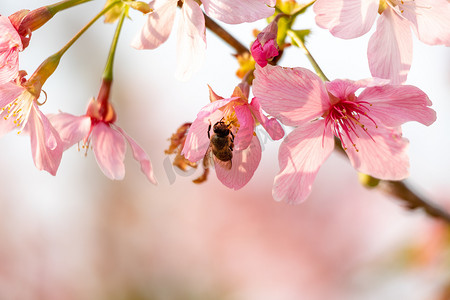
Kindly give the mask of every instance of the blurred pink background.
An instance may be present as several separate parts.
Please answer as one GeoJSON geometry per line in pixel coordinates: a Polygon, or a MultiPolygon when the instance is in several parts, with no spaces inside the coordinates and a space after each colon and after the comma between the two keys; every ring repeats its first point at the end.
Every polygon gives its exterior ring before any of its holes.
{"type": "MultiPolygon", "coordinates": [[[[239,80],[234,74],[238,66],[229,47],[207,31],[207,59],[202,69],[188,83],[174,80],[176,34],[156,51],[137,51],[128,45],[145,21],[141,14],[131,13],[132,21],[127,20],[120,38],[115,67],[112,100],[118,114],[118,124],[145,148],[151,158],[159,185],[152,186],[141,173],[129,150],[126,159],[126,178],[122,181],[110,181],[101,173],[90,150],[86,156],[74,147],[66,151],[56,178],[38,170],[33,166],[28,138],[11,133],[0,140],[3,156],[0,160],[2,191],[0,198],[0,299],[164,299],[290,300],[299,299],[368,299],[450,299],[450,230],[421,212],[405,210],[400,202],[360,186],[355,172],[345,158],[336,153],[324,164],[315,182],[312,195],[305,203],[296,206],[275,202],[271,196],[273,178],[278,171],[277,152],[279,142],[266,141],[260,166],[251,182],[241,190],[233,191],[222,186],[213,173],[203,185],[195,185],[191,182],[200,172],[186,174],[174,169],[164,151],[169,145],[168,138],[182,123],[194,120],[198,110],[208,102],[208,83],[220,96],[229,97],[239,80]]],[[[428,94],[438,115],[438,121],[428,128],[418,124],[407,124],[403,134],[410,139],[411,177],[408,182],[424,195],[450,209],[449,184],[450,73],[448,48],[426,46],[415,40],[413,65],[407,82],[419,87],[428,94]]],[[[115,27],[98,22],[64,56],[57,71],[43,86],[49,97],[42,109],[46,114],[61,111],[82,115],[90,97],[97,95],[106,58],[115,27]]],[[[368,35],[358,39],[346,41],[333,38],[327,31],[317,28],[311,11],[297,20],[297,28],[310,28],[314,31],[308,41],[310,50],[329,78],[359,79],[369,77],[366,54],[368,35]]],[[[21,55],[21,67],[31,74],[44,59],[58,50],[103,6],[102,1],[95,1],[56,15],[54,19],[33,34],[30,46],[21,55]]],[[[264,28],[265,21],[226,27],[246,45],[252,41],[252,28],[264,28]]],[[[22,8],[33,9],[52,2],[21,0],[2,4],[1,14],[8,15],[22,8]]],[[[311,67],[302,53],[294,48],[288,50],[279,65],[311,67]]]]}

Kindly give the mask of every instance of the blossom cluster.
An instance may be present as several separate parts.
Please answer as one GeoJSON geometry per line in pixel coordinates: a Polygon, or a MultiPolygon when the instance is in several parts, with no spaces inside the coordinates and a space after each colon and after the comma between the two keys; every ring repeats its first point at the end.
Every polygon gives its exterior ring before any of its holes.
{"type": "MultiPolygon", "coordinates": [[[[119,21],[111,52],[114,53],[118,35],[130,8],[144,13],[147,20],[130,45],[138,49],[155,49],[165,42],[171,33],[178,6],[180,10],[177,33],[177,57],[176,78],[187,81],[202,65],[206,49],[206,29],[213,18],[229,25],[269,18],[270,24],[258,34],[250,49],[252,63],[229,98],[221,98],[209,87],[210,102],[198,112],[196,120],[183,127],[169,153],[178,148],[177,165],[196,166],[201,160],[206,170],[213,165],[218,179],[229,188],[240,189],[250,181],[260,162],[262,153],[261,144],[256,133],[257,126],[261,125],[274,141],[286,136],[281,123],[294,129],[282,140],[278,157],[280,171],[274,180],[273,195],[276,200],[298,203],[307,198],[320,167],[336,146],[342,147],[356,171],[381,179],[400,180],[408,176],[409,163],[407,153],[408,140],[402,137],[401,125],[409,121],[416,121],[428,126],[436,120],[436,114],[427,95],[417,87],[405,84],[412,61],[412,30],[423,43],[450,46],[450,3],[446,0],[319,0],[303,5],[294,1],[256,0],[241,1],[237,0],[154,0],[149,3],[137,1],[108,0],[104,9],[94,19],[104,15],[107,22],[119,21]],[[316,74],[304,67],[286,68],[276,65],[287,47],[294,45],[305,49],[304,41],[309,31],[293,30],[295,18],[312,5],[318,27],[327,29],[336,37],[347,39],[356,38],[368,32],[378,16],[376,30],[369,42],[367,54],[372,78],[355,81],[347,79],[328,80],[316,64],[316,74]]],[[[143,172],[150,182],[156,184],[150,159],[144,150],[116,123],[117,115],[110,98],[113,54],[108,57],[98,96],[90,100],[85,115],[77,116],[67,113],[45,114],[39,110],[48,98],[41,88],[58,66],[66,47],[50,57],[26,80],[26,72],[19,68],[19,57],[30,42],[32,32],[42,26],[61,10],[87,2],[87,0],[66,0],[31,11],[23,10],[9,16],[0,16],[0,105],[1,109],[0,131],[2,135],[16,128],[30,137],[32,154],[36,167],[55,176],[65,150],[80,142],[87,151],[92,148],[99,167],[109,179],[122,179],[125,173],[124,160],[127,140],[143,172]]]]}

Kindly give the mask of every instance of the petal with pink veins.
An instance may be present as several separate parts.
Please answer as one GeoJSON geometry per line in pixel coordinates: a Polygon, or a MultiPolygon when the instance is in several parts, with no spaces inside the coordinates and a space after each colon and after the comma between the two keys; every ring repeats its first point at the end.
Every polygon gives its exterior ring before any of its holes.
{"type": "Polygon", "coordinates": [[[66,150],[75,144],[86,138],[89,133],[91,125],[91,121],[90,117],[86,116],[76,116],[66,113],[60,113],[58,114],[51,114],[47,115],[50,122],[59,134],[63,144],[64,151],[66,150]]]}
{"type": "Polygon", "coordinates": [[[188,80],[192,75],[196,71],[200,68],[204,61],[206,49],[205,22],[203,12],[195,0],[185,0],[181,9],[181,17],[178,26],[177,39],[177,65],[175,73],[176,78],[180,80],[188,80]]]}
{"type": "Polygon", "coordinates": [[[392,127],[396,127],[408,121],[416,121],[428,126],[432,124],[436,119],[436,112],[429,107],[432,103],[426,94],[417,87],[408,85],[394,86],[388,85],[367,88],[359,95],[358,100],[370,102],[370,116],[380,120],[385,126],[392,127]]]}
{"type": "Polygon", "coordinates": [[[117,126],[114,127],[126,138],[132,149],[134,159],[139,162],[141,167],[141,171],[145,174],[148,180],[152,183],[156,185],[157,183],[153,173],[153,170],[151,162],[147,154],[124,130],[117,126]]]}
{"type": "Polygon", "coordinates": [[[156,0],[149,3],[154,11],[149,13],[146,21],[139,35],[135,37],[131,44],[131,46],[137,49],[154,49],[158,47],[167,40],[172,29],[177,7],[177,0],[156,0]]]}
{"type": "Polygon", "coordinates": [[[22,42],[20,36],[17,31],[11,23],[8,17],[4,16],[0,16],[0,30],[1,34],[0,39],[0,84],[8,82],[15,78],[19,69],[18,52],[23,49],[22,42]]]}
{"type": "Polygon", "coordinates": [[[243,150],[247,148],[250,144],[252,140],[254,131],[255,123],[251,112],[248,105],[236,105],[235,108],[235,113],[240,125],[235,137],[234,144],[236,150],[243,150]]]}
{"type": "Polygon", "coordinates": [[[264,115],[261,109],[258,98],[254,97],[256,98],[253,98],[250,104],[250,108],[253,114],[258,121],[264,128],[269,134],[273,141],[274,140],[278,140],[282,138],[283,138],[284,134],[285,134],[283,129],[277,119],[273,118],[269,119],[268,117],[264,115]]]}
{"type": "Polygon", "coordinates": [[[63,150],[63,146],[57,131],[52,126],[49,121],[36,106],[37,105],[33,103],[29,114],[27,123],[25,127],[30,136],[32,154],[35,165],[39,170],[45,170],[55,177],[62,157],[63,150]]]}
{"type": "Polygon", "coordinates": [[[0,109],[5,108],[9,104],[19,97],[25,90],[23,87],[18,85],[11,82],[6,82],[8,83],[1,84],[0,87],[0,109]]]}
{"type": "Polygon", "coordinates": [[[337,37],[345,39],[352,39],[363,35],[370,30],[376,18],[379,4],[379,0],[317,0],[314,5],[313,9],[316,15],[315,19],[318,26],[329,29],[330,33],[337,37]]]}
{"type": "Polygon", "coordinates": [[[267,6],[275,4],[273,0],[266,1],[264,0],[244,0],[246,1],[238,0],[203,0],[202,2],[204,6],[205,12],[208,16],[229,24],[238,24],[246,22],[253,22],[263,18],[267,18],[273,15],[275,11],[273,7],[267,6]]]}
{"type": "Polygon", "coordinates": [[[423,42],[430,45],[441,45],[450,46],[450,2],[447,0],[415,0],[413,5],[407,5],[410,3],[406,3],[402,6],[403,10],[402,15],[412,23],[414,31],[419,39],[423,42]]]}
{"type": "Polygon", "coordinates": [[[94,127],[91,134],[93,150],[98,164],[103,173],[109,178],[113,180],[120,180],[124,178],[125,172],[124,159],[126,150],[126,146],[124,138],[121,134],[104,123],[99,121],[94,127]]]}
{"type": "Polygon", "coordinates": [[[223,117],[223,112],[218,109],[227,104],[235,98],[230,98],[228,99],[221,99],[210,103],[201,109],[196,118],[190,127],[186,138],[182,153],[187,159],[193,162],[196,162],[203,158],[208,148],[210,141],[208,137],[208,127],[213,125],[223,117]]]}
{"type": "MultiPolygon", "coordinates": [[[[210,134],[211,136],[213,133],[213,127],[216,122],[220,120],[223,116],[223,112],[217,109],[214,113],[200,116],[196,118],[190,127],[188,133],[186,137],[185,143],[181,154],[185,156],[185,158],[192,162],[196,162],[203,158],[205,155],[210,143],[210,139],[208,137],[208,129],[211,125],[210,134]]],[[[210,104],[216,103],[223,100],[218,100],[210,104]]]]}
{"type": "Polygon", "coordinates": [[[236,100],[240,99],[236,97],[234,97],[232,98],[223,99],[215,100],[215,101],[208,104],[201,109],[197,115],[197,118],[201,118],[206,117],[220,108],[224,106],[230,102],[236,100]]]}
{"type": "Polygon", "coordinates": [[[309,70],[302,68],[284,68],[276,66],[267,65],[264,69],[256,65],[255,78],[253,82],[253,94],[257,97],[259,102],[264,110],[278,119],[286,125],[295,126],[300,122],[309,121],[321,116],[330,104],[329,97],[325,86],[320,78],[309,70]]]}
{"type": "Polygon", "coordinates": [[[17,126],[14,122],[14,119],[8,118],[6,117],[8,113],[7,112],[6,110],[0,113],[0,138],[14,129],[18,127],[17,126]]]}
{"type": "Polygon", "coordinates": [[[411,67],[413,46],[412,41],[412,35],[409,22],[405,19],[400,17],[389,7],[381,14],[377,22],[377,28],[375,32],[369,40],[368,51],[369,68],[373,77],[391,79],[391,83],[396,84],[400,84],[406,81],[407,75],[411,67]]]}
{"type": "Polygon", "coordinates": [[[357,82],[350,80],[337,79],[330,82],[325,82],[326,87],[327,91],[339,99],[345,99],[349,96],[355,93],[356,91],[364,86],[362,81],[357,82]]]}
{"type": "MultiPolygon", "coordinates": [[[[387,128],[383,126],[376,127],[372,124],[365,124],[368,132],[370,136],[360,127],[356,125],[355,129],[359,137],[354,140],[358,152],[354,147],[350,146],[346,151],[351,163],[355,169],[361,172],[383,180],[401,180],[405,178],[409,175],[409,161],[407,153],[407,149],[409,144],[408,140],[402,137],[400,129],[387,128]]],[[[350,145],[350,142],[344,141],[350,145]]]]}
{"type": "Polygon", "coordinates": [[[260,162],[261,158],[261,146],[258,137],[253,136],[251,143],[247,148],[241,151],[233,151],[232,166],[230,170],[223,168],[220,164],[215,164],[215,169],[217,177],[223,184],[229,188],[236,190],[240,189],[246,185],[250,181],[260,162]]]}
{"type": "Polygon", "coordinates": [[[278,201],[285,201],[289,203],[299,203],[305,200],[309,196],[313,183],[321,165],[329,156],[334,148],[334,139],[330,129],[325,126],[325,120],[319,120],[299,126],[290,133],[285,139],[280,146],[278,158],[280,166],[280,171],[274,179],[273,194],[274,199],[278,201]]]}

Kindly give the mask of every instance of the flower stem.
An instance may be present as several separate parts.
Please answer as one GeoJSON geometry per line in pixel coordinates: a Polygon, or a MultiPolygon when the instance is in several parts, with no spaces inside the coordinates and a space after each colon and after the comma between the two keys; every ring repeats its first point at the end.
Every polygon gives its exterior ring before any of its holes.
{"type": "Polygon", "coordinates": [[[50,12],[53,16],[54,15],[58,12],[65,9],[70,8],[77,5],[92,1],[93,0],[64,0],[57,3],[49,5],[46,7],[50,12]]]}
{"type": "Polygon", "coordinates": [[[287,34],[297,43],[298,47],[302,49],[304,53],[305,54],[315,70],[318,76],[324,81],[329,81],[329,80],[323,72],[307,48],[302,40],[295,32],[291,30],[287,30],[287,34]]]}
{"type": "Polygon", "coordinates": [[[107,60],[104,72],[102,78],[102,83],[96,100],[100,102],[100,114],[102,115],[107,112],[110,92],[113,79],[113,64],[116,51],[117,47],[118,39],[126,16],[129,8],[125,8],[120,18],[114,34],[107,60]]]}
{"type": "MultiPolygon", "coordinates": [[[[68,43],[60,50],[46,59],[36,70],[30,78],[27,83],[27,88],[35,97],[39,97],[41,90],[42,86],[46,81],[54,72],[58,66],[61,58],[64,54],[92,24],[96,22],[97,20],[114,6],[122,1],[118,0],[113,2],[96,15],[93,19],[80,30],[68,43]]],[[[87,0],[78,0],[78,2],[85,1],[87,0]]]]}
{"type": "Polygon", "coordinates": [[[62,56],[78,39],[81,35],[83,35],[86,30],[91,26],[102,16],[114,6],[122,1],[118,0],[111,3],[101,11],[87,24],[64,46],[61,50],[54,54],[57,55],[62,56]]]}
{"type": "Polygon", "coordinates": [[[128,10],[128,5],[124,10],[118,23],[109,52],[107,61],[103,75],[103,79],[106,80],[112,81],[113,77],[113,64],[117,46],[118,41],[121,30],[128,10]]]}

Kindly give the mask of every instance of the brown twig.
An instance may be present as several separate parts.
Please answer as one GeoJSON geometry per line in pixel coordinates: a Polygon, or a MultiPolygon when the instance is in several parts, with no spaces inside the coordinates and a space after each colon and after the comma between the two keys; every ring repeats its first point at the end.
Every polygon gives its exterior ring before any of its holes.
{"type": "Polygon", "coordinates": [[[204,13],[206,27],[213,32],[225,42],[235,49],[237,52],[237,54],[242,54],[250,51],[246,47],[236,39],[229,33],[209,17],[205,14],[204,13]]]}
{"type": "Polygon", "coordinates": [[[377,188],[387,194],[395,197],[406,202],[406,207],[410,209],[416,209],[420,208],[424,209],[427,214],[434,217],[439,218],[445,221],[450,224],[450,214],[442,209],[442,208],[424,198],[419,196],[415,193],[406,185],[404,181],[397,181],[381,180],[377,188]]]}
{"type": "MultiPolygon", "coordinates": [[[[376,188],[381,191],[388,195],[395,197],[405,202],[407,208],[411,209],[417,209],[421,208],[429,215],[434,217],[439,218],[450,224],[450,214],[442,208],[438,206],[432,202],[420,196],[416,193],[411,190],[404,181],[380,180],[376,188]]],[[[345,151],[342,147],[341,143],[339,139],[335,137],[335,148],[340,154],[345,154],[345,151]]]]}

